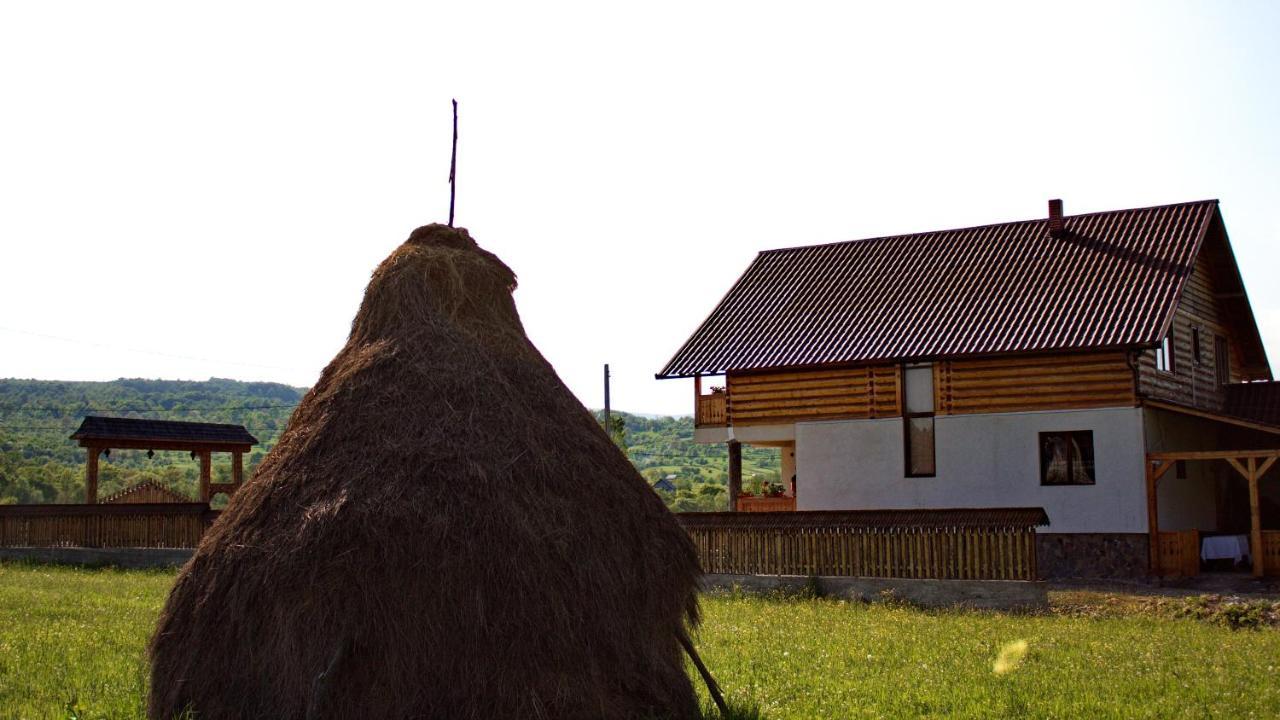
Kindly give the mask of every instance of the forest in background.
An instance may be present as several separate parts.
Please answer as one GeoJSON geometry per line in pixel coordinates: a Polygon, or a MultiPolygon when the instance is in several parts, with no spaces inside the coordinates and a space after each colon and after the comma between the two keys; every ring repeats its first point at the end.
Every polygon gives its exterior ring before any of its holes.
{"type": "MultiPolygon", "coordinates": [[[[0,503],[83,503],[85,452],[70,437],[87,414],[241,424],[261,442],[246,457],[246,472],[249,476],[277,441],[306,389],[286,385],[213,378],[206,381],[123,379],[106,382],[85,382],[0,379],[0,503]]],[[[651,486],[664,478],[672,490],[655,490],[674,511],[711,511],[727,509],[727,458],[725,446],[694,444],[692,417],[647,417],[615,411],[613,436],[651,486]]],[[[191,498],[196,495],[199,464],[184,452],[159,452],[149,459],[145,451],[115,450],[100,464],[99,497],[104,497],[144,480],[153,480],[191,498]]],[[[777,449],[743,447],[744,489],[779,480],[779,458],[777,449]]],[[[230,480],[230,457],[215,453],[213,465],[214,482],[230,480]]]]}

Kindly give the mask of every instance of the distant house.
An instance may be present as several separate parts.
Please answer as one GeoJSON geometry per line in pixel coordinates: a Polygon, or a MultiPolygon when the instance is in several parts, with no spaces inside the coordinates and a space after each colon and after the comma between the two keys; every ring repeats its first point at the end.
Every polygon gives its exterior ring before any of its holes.
{"type": "Polygon", "coordinates": [[[103,498],[98,502],[106,504],[134,504],[157,503],[192,503],[192,499],[156,482],[149,480],[144,480],[103,498]]]}
{"type": "Polygon", "coordinates": [[[673,492],[677,489],[672,481],[677,477],[674,475],[667,475],[653,483],[652,486],[655,490],[666,492],[673,492]]]}
{"type": "Polygon", "coordinates": [[[781,447],[784,484],[793,477],[796,510],[865,510],[1027,506],[1045,508],[1052,526],[1036,540],[1043,575],[1191,574],[1197,571],[1204,537],[1246,538],[1254,574],[1280,572],[1280,486],[1272,466],[1280,452],[1280,399],[1217,202],[1213,200],[1063,217],[1060,201],[1050,201],[1049,217],[977,227],[763,251],[657,377],[695,379],[695,441],[729,445],[732,499],[741,492],[740,444],[781,447]],[[701,393],[701,378],[724,374],[724,392],[701,393]]]}

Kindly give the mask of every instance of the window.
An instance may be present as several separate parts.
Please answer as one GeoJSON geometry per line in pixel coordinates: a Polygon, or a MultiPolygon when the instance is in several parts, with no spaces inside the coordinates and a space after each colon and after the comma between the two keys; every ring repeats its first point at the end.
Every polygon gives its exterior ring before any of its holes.
{"type": "Polygon", "coordinates": [[[905,365],[902,372],[903,384],[905,473],[909,477],[929,477],[935,474],[934,408],[933,369],[931,364],[905,365]]]}
{"type": "Polygon", "coordinates": [[[1200,341],[1200,333],[1198,327],[1191,327],[1192,353],[1192,357],[1194,365],[1200,365],[1202,362],[1202,357],[1200,341]]]}
{"type": "Polygon", "coordinates": [[[1173,329],[1171,327],[1169,332],[1161,342],[1156,351],[1156,366],[1158,370],[1171,373],[1175,371],[1175,358],[1173,329]]]}
{"type": "Polygon", "coordinates": [[[1070,431],[1068,432],[1043,432],[1039,434],[1040,444],[1040,477],[1042,485],[1095,485],[1094,453],[1092,431],[1070,431]]]}
{"type": "Polygon", "coordinates": [[[1215,336],[1214,345],[1214,358],[1216,378],[1219,385],[1227,385],[1230,381],[1229,353],[1227,339],[1221,336],[1215,336]]]}

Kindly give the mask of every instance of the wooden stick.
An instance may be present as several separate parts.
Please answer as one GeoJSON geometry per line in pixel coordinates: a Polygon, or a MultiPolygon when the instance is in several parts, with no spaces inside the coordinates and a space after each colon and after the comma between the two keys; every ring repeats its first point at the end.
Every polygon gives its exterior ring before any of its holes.
{"type": "Polygon", "coordinates": [[[450,202],[448,224],[450,227],[454,227],[454,216],[456,185],[456,169],[457,151],[458,127],[457,110],[458,104],[455,98],[452,100],[453,114],[453,128],[451,162],[449,178],[450,190],[450,202]]]}
{"type": "Polygon", "coordinates": [[[681,645],[692,661],[702,677],[722,717],[728,717],[728,708],[718,685],[698,655],[687,636],[683,633],[677,633],[677,638],[681,645]]]}

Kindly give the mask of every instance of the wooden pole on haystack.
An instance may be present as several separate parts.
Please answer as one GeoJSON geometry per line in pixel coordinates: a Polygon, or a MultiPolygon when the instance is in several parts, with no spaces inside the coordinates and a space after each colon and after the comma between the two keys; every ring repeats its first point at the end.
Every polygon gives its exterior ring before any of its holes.
{"type": "Polygon", "coordinates": [[[448,221],[450,227],[454,226],[455,199],[456,189],[456,171],[458,128],[457,103],[456,99],[452,99],[453,115],[453,127],[451,161],[449,177],[450,191],[450,203],[448,221]]]}
{"type": "Polygon", "coordinates": [[[603,416],[604,428],[607,434],[612,438],[611,416],[610,397],[610,375],[609,366],[606,362],[604,365],[603,377],[604,381],[604,405],[603,416]]]}

